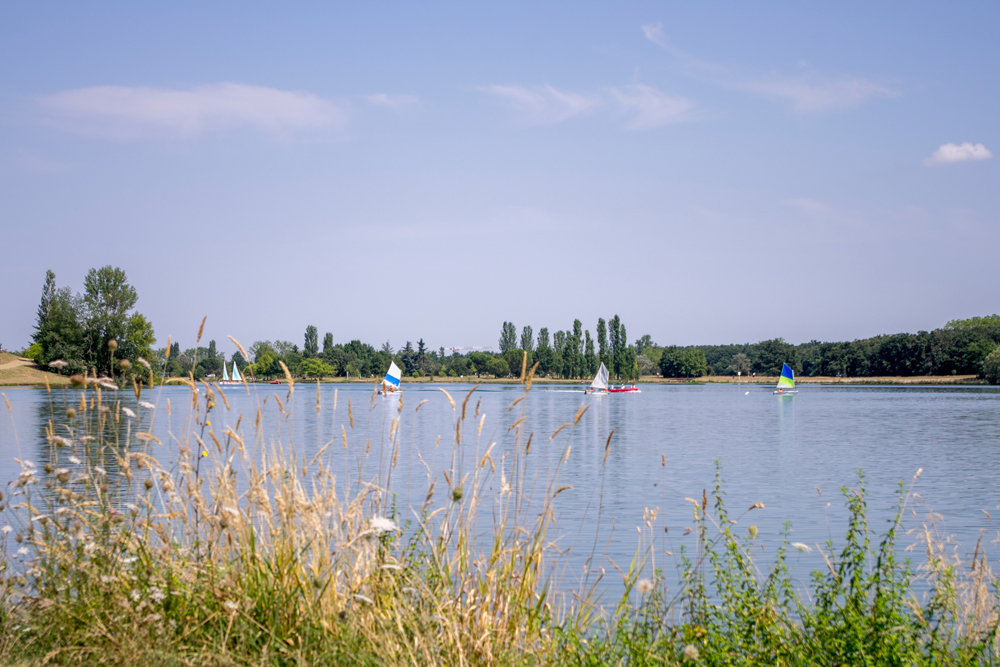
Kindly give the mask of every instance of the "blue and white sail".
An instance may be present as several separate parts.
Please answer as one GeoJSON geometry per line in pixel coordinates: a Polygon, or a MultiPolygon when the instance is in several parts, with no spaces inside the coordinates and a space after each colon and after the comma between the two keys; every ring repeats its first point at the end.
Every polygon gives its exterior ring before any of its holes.
{"type": "Polygon", "coordinates": [[[237,366],[235,362],[233,362],[232,380],[235,382],[242,382],[242,379],[238,370],[237,366]]]}
{"type": "Polygon", "coordinates": [[[386,387],[391,386],[395,389],[399,387],[400,383],[401,372],[394,362],[391,362],[390,366],[384,378],[383,382],[386,387]]]}
{"type": "Polygon", "coordinates": [[[227,370],[227,366],[223,360],[223,375],[222,382],[229,382],[229,378],[227,370]]]}

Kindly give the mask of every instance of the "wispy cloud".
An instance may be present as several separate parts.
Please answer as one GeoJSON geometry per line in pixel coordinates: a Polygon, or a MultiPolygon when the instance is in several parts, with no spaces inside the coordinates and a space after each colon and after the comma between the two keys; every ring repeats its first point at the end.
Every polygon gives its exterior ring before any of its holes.
{"type": "Polygon", "coordinates": [[[529,87],[514,85],[491,85],[478,87],[480,91],[500,97],[516,110],[526,124],[535,125],[556,124],[590,111],[600,103],[600,99],[593,95],[576,93],[559,90],[549,85],[529,87]]]}
{"type": "Polygon", "coordinates": [[[993,157],[993,153],[981,143],[975,144],[966,142],[961,144],[948,143],[942,145],[928,158],[923,161],[926,166],[931,166],[961,162],[985,160],[993,157]]]}
{"type": "Polygon", "coordinates": [[[388,107],[398,111],[418,106],[421,103],[418,97],[411,95],[401,95],[381,93],[365,96],[365,100],[372,105],[388,107]]]}
{"type": "Polygon", "coordinates": [[[219,83],[186,89],[172,89],[145,87],[101,86],[71,90],[41,97],[39,103],[52,122],[76,131],[123,137],[163,134],[189,136],[208,131],[238,127],[248,127],[281,134],[305,130],[342,129],[347,121],[347,113],[343,106],[311,93],[232,83],[219,83]]]}
{"type": "Polygon", "coordinates": [[[815,72],[799,75],[772,74],[767,76],[738,74],[731,72],[727,67],[691,56],[672,45],[663,34],[662,24],[650,24],[641,26],[645,38],[665,50],[680,61],[689,76],[709,81],[723,87],[744,91],[763,96],[790,102],[794,110],[802,112],[816,112],[845,110],[858,106],[870,98],[897,96],[898,92],[862,77],[846,77],[834,78],[815,72]]]}
{"type": "Polygon", "coordinates": [[[774,75],[766,79],[740,81],[734,85],[741,89],[768,97],[790,101],[795,110],[805,112],[843,110],[858,106],[869,98],[879,96],[885,97],[897,95],[895,91],[862,78],[847,78],[836,80],[828,80],[816,73],[802,77],[791,77],[774,75]]]}
{"type": "Polygon", "coordinates": [[[612,93],[625,111],[632,114],[632,119],[626,126],[630,129],[649,129],[692,119],[691,112],[694,106],[693,102],[684,98],[669,96],[650,86],[639,84],[612,89],[612,93]]]}

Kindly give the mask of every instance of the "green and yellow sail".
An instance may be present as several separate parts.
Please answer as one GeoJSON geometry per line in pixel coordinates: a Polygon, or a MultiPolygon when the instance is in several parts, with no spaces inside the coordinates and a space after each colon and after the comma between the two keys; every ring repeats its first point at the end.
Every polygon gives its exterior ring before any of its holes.
{"type": "Polygon", "coordinates": [[[787,363],[783,363],[782,371],[776,386],[777,389],[794,389],[794,374],[791,368],[787,363]]]}

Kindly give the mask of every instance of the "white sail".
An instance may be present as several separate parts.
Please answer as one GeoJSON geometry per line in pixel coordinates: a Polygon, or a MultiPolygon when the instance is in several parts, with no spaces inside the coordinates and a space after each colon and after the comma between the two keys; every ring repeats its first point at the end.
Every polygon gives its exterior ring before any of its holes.
{"type": "Polygon", "coordinates": [[[227,369],[225,362],[223,362],[223,376],[222,381],[224,382],[228,382],[229,380],[227,369]]]}
{"type": "Polygon", "coordinates": [[[233,381],[237,382],[241,382],[242,380],[236,364],[234,360],[233,364],[233,368],[232,377],[233,381]]]}
{"type": "Polygon", "coordinates": [[[602,362],[598,371],[597,372],[591,385],[591,389],[598,390],[607,390],[609,377],[608,370],[602,362]]]}
{"type": "Polygon", "coordinates": [[[388,386],[390,385],[395,388],[398,388],[400,383],[401,372],[394,362],[391,362],[389,370],[387,372],[383,381],[384,385],[388,386]]]}

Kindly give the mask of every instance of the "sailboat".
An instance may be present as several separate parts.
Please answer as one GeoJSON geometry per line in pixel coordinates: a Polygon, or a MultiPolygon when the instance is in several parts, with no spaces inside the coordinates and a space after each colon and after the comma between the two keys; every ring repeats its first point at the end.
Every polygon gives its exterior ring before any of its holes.
{"type": "Polygon", "coordinates": [[[791,368],[787,363],[783,363],[783,367],[775,389],[772,394],[794,394],[798,392],[794,388],[794,374],[791,368]]]}
{"type": "Polygon", "coordinates": [[[379,393],[384,394],[388,394],[393,393],[399,390],[400,383],[401,371],[394,362],[391,362],[388,370],[383,380],[383,386],[379,393]]]}
{"type": "Polygon", "coordinates": [[[584,393],[594,395],[606,395],[608,392],[608,382],[609,374],[607,369],[602,362],[589,388],[583,391],[584,393]]]}
{"type": "Polygon", "coordinates": [[[223,362],[223,379],[217,384],[224,385],[238,385],[243,383],[243,382],[235,362],[234,360],[232,371],[232,379],[228,376],[225,362],[223,362]]]}

